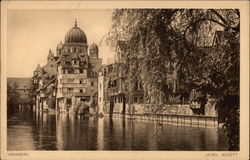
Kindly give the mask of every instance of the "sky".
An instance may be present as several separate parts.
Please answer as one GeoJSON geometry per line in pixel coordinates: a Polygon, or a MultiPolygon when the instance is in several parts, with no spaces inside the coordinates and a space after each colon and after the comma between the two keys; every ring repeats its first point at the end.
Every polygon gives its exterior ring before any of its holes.
{"type": "Polygon", "coordinates": [[[104,35],[107,34],[112,24],[112,14],[113,10],[109,9],[85,9],[83,10],[8,10],[7,23],[7,77],[31,77],[38,64],[42,66],[46,64],[48,52],[50,47],[55,54],[57,45],[61,40],[64,44],[64,38],[66,34],[74,25],[76,19],[77,19],[78,27],[84,31],[87,37],[88,45],[91,45],[93,42],[99,45],[99,57],[104,59],[103,60],[105,64],[115,54],[103,43],[99,43],[104,35]]]}

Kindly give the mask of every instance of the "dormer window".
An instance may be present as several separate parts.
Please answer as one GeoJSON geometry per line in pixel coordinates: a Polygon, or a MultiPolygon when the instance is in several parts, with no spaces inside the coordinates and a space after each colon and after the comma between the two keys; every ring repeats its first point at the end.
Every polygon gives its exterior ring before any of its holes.
{"type": "Polygon", "coordinates": [[[77,60],[73,60],[73,64],[76,65],[78,64],[78,61],[77,60]]]}
{"type": "Polygon", "coordinates": [[[70,65],[70,61],[65,61],[65,64],[70,65]]]}

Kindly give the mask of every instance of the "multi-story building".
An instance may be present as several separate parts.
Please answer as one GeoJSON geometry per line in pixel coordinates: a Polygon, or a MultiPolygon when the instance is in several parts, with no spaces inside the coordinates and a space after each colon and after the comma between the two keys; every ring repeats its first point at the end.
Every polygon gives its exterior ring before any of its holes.
{"type": "Polygon", "coordinates": [[[34,105],[35,103],[37,110],[44,110],[51,109],[55,109],[55,108],[54,104],[48,103],[52,100],[50,99],[55,99],[55,85],[54,83],[56,82],[57,66],[56,62],[58,59],[58,57],[54,55],[51,49],[50,48],[47,58],[47,64],[42,67],[40,67],[39,63],[36,69],[33,73],[33,88],[35,93],[34,97],[35,101],[34,105]]]}
{"type": "Polygon", "coordinates": [[[100,69],[102,61],[99,57],[99,53],[98,46],[94,43],[90,46],[88,51],[87,38],[83,30],[82,30],[77,26],[77,22],[75,22],[75,26],[69,30],[66,34],[64,43],[60,42],[57,46],[56,51],[56,55],[52,54],[52,51],[50,51],[48,58],[47,64],[43,67],[38,66],[34,72],[33,81],[37,89],[37,105],[40,106],[39,101],[44,106],[43,102],[47,101],[48,105],[50,98],[55,98],[55,104],[51,103],[54,109],[58,111],[63,111],[67,112],[72,111],[75,106],[80,102],[88,103],[92,105],[91,107],[94,108],[97,103],[97,90],[98,70],[100,69]]]}
{"type": "Polygon", "coordinates": [[[98,71],[101,66],[102,60],[98,58],[99,52],[97,44],[92,44],[89,49],[89,55],[88,50],[87,38],[84,32],[78,27],[76,22],[74,27],[68,31],[65,37],[65,42],[63,45],[61,42],[57,48],[57,51],[59,58],[57,62],[58,69],[57,80],[58,80],[57,87],[57,94],[56,92],[57,100],[57,109],[61,111],[67,111],[73,107],[77,102],[84,101],[91,102],[93,104],[97,103],[97,85],[98,71]]]}
{"type": "MultiPolygon", "coordinates": [[[[129,72],[124,69],[129,65],[124,63],[124,58],[126,54],[129,54],[129,47],[127,42],[123,41],[118,41],[116,48],[115,60],[113,63],[106,65],[100,70],[99,77],[99,100],[98,102],[99,110],[105,113],[127,114],[137,113],[141,113],[145,111],[143,111],[144,95],[144,91],[142,83],[140,76],[136,76],[129,72]]],[[[181,94],[185,91],[179,82],[177,74],[173,64],[168,64],[173,66],[173,70],[169,71],[165,78],[167,79],[166,90],[170,96],[176,96],[173,94],[181,94]]],[[[184,103],[179,100],[173,103],[184,103]]]]}
{"type": "Polygon", "coordinates": [[[33,91],[32,82],[32,78],[7,78],[8,90],[10,90],[15,91],[18,95],[18,99],[16,99],[18,107],[28,106],[32,106],[33,102],[32,95],[33,91]]]}
{"type": "Polygon", "coordinates": [[[138,104],[143,102],[143,93],[142,86],[139,79],[138,79],[131,83],[127,83],[126,80],[128,75],[124,72],[124,66],[123,57],[126,52],[126,42],[122,41],[118,41],[116,49],[116,57],[114,62],[110,64],[103,66],[99,73],[98,84],[99,82],[98,96],[99,96],[98,100],[98,104],[100,112],[107,113],[116,113],[120,114],[121,113],[123,114],[132,112],[131,106],[127,104],[138,104]],[[133,88],[130,91],[129,88],[133,88]]]}

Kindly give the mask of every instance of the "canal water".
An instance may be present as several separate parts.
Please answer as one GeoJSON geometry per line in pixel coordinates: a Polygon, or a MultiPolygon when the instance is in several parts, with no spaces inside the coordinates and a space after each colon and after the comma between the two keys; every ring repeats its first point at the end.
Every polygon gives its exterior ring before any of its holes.
{"type": "Polygon", "coordinates": [[[40,113],[24,111],[20,111],[13,115],[8,117],[7,128],[7,149],[10,151],[16,151],[49,150],[168,150],[172,151],[176,150],[185,151],[216,151],[227,150],[228,146],[225,133],[217,127],[212,127],[208,128],[195,126],[189,126],[173,124],[160,124],[150,121],[144,121],[116,118],[102,117],[104,118],[70,116],[66,114],[56,115],[57,114],[40,113]]]}

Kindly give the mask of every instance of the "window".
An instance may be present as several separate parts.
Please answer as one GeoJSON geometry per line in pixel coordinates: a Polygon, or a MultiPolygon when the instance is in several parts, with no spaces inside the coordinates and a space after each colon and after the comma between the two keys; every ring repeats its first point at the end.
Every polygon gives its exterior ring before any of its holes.
{"type": "Polygon", "coordinates": [[[71,104],[72,103],[71,98],[67,98],[66,102],[67,104],[71,104]]]}
{"type": "Polygon", "coordinates": [[[134,103],[137,103],[137,97],[135,95],[134,99],[134,103]]]}
{"type": "Polygon", "coordinates": [[[72,74],[73,73],[72,70],[68,70],[68,74],[72,74]]]}
{"type": "Polygon", "coordinates": [[[83,73],[83,69],[80,69],[80,73],[83,73]]]}
{"type": "Polygon", "coordinates": [[[140,102],[143,103],[143,96],[140,97],[140,102]]]}
{"type": "Polygon", "coordinates": [[[68,88],[68,92],[73,92],[73,88],[68,88]]]}
{"type": "Polygon", "coordinates": [[[76,48],[73,48],[73,52],[76,52],[76,48]]]}
{"type": "Polygon", "coordinates": [[[82,84],[82,80],[79,80],[79,84],[82,84]]]}
{"type": "Polygon", "coordinates": [[[112,84],[113,87],[116,87],[117,83],[117,80],[114,80],[112,84]]]}
{"type": "Polygon", "coordinates": [[[51,67],[53,67],[53,64],[51,64],[51,67]]]}
{"type": "Polygon", "coordinates": [[[78,92],[82,93],[83,91],[83,89],[79,89],[81,90],[78,92]]]}
{"type": "Polygon", "coordinates": [[[60,84],[62,84],[63,83],[61,78],[60,80],[60,84]]]}
{"type": "Polygon", "coordinates": [[[65,61],[65,64],[70,65],[70,61],[65,61]]]}
{"type": "Polygon", "coordinates": [[[91,86],[94,86],[94,82],[91,82],[91,86]]]}
{"type": "Polygon", "coordinates": [[[140,80],[139,83],[138,90],[142,90],[142,84],[140,80]]]}

